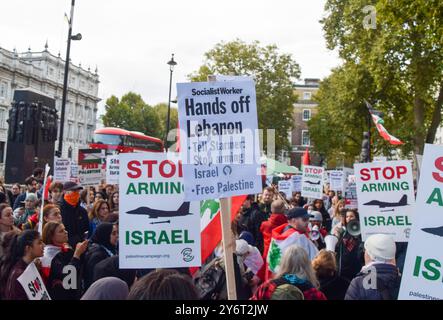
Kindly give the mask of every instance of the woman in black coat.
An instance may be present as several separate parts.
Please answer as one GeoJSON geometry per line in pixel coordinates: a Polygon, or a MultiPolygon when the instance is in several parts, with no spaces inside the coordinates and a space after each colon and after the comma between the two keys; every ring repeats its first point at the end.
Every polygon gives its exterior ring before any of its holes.
{"type": "Polygon", "coordinates": [[[42,238],[45,244],[44,253],[42,260],[42,268],[43,278],[50,296],[52,300],[74,300],[79,299],[81,294],[80,287],[81,278],[80,274],[81,268],[81,257],[86,250],[88,245],[88,241],[79,242],[74,250],[68,245],[68,234],[63,224],[58,222],[48,222],[43,229],[42,238]]]}
{"type": "Polygon", "coordinates": [[[85,256],[84,275],[84,281],[85,289],[86,291],[93,282],[94,270],[97,264],[106,258],[114,256],[117,252],[116,248],[118,241],[118,225],[104,222],[98,225],[92,237],[91,243],[85,256]]]}

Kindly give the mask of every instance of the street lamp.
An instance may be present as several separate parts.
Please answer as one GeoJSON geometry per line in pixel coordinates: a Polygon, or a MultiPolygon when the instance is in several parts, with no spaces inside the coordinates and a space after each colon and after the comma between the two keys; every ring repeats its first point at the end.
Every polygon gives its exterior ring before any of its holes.
{"type": "Polygon", "coordinates": [[[170,128],[170,114],[171,98],[172,80],[172,76],[174,68],[177,64],[176,60],[175,62],[174,59],[174,54],[172,54],[171,60],[167,62],[170,68],[170,79],[169,90],[168,109],[167,120],[166,131],[165,135],[164,144],[166,149],[166,153],[168,150],[167,139],[169,130],[170,128]]]}
{"type": "Polygon", "coordinates": [[[64,78],[63,91],[61,111],[59,141],[58,149],[56,153],[57,158],[62,156],[63,140],[64,127],[65,115],[66,104],[68,84],[68,77],[70,56],[70,52],[71,40],[78,41],[82,39],[82,35],[79,33],[73,36],[72,34],[72,30],[74,14],[75,0],[71,0],[71,7],[70,18],[68,22],[69,23],[69,27],[67,44],[67,48],[65,66],[64,78]]]}

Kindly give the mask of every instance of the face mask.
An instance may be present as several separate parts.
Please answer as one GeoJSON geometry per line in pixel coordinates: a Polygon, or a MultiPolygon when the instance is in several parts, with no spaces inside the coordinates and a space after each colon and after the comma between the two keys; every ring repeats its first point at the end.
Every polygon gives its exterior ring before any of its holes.
{"type": "Polygon", "coordinates": [[[72,192],[68,194],[65,194],[64,198],[68,204],[70,204],[72,206],[76,206],[78,203],[80,199],[80,193],[78,192],[72,192]]]}

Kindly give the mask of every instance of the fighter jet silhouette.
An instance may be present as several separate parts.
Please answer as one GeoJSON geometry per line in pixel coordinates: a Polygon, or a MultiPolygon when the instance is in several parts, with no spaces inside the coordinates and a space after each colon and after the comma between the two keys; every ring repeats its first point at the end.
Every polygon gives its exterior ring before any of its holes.
{"type": "Polygon", "coordinates": [[[320,185],[321,181],[316,182],[306,181],[305,180],[306,183],[314,185],[320,185]]]}
{"type": "Polygon", "coordinates": [[[192,214],[189,211],[190,206],[190,202],[183,202],[183,204],[175,211],[169,211],[154,209],[147,207],[140,207],[136,209],[127,212],[127,214],[138,215],[149,215],[149,218],[154,219],[155,219],[159,217],[165,218],[163,217],[173,217],[184,216],[192,214]]]}
{"type": "Polygon", "coordinates": [[[403,195],[399,202],[385,202],[377,200],[373,200],[366,203],[364,203],[364,205],[373,206],[379,206],[379,208],[394,207],[399,207],[408,205],[407,200],[407,195],[403,195]]]}
{"type": "Polygon", "coordinates": [[[431,233],[430,234],[438,236],[443,237],[443,226],[439,227],[433,228],[424,228],[421,230],[427,233],[431,233]]]}

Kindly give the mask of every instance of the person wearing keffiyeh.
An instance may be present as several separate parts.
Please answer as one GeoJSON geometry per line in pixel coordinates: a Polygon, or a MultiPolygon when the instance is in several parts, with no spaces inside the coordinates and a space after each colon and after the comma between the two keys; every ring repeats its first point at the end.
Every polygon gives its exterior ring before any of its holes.
{"type": "Polygon", "coordinates": [[[69,246],[67,233],[63,224],[56,222],[48,222],[43,229],[42,239],[45,244],[44,254],[42,260],[42,276],[51,299],[56,300],[78,300],[81,294],[80,285],[80,281],[81,257],[86,250],[89,242],[86,240],[77,244],[75,251],[69,246]],[[71,276],[72,281],[68,289],[64,287],[64,277],[71,276]],[[67,275],[64,271],[66,266],[70,266],[70,270],[75,270],[74,274],[71,273],[67,275]],[[76,280],[76,283],[72,283],[76,280]]]}

